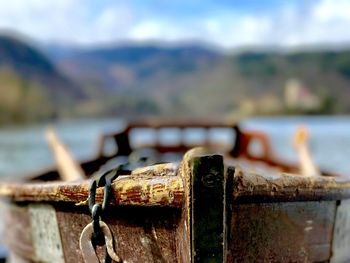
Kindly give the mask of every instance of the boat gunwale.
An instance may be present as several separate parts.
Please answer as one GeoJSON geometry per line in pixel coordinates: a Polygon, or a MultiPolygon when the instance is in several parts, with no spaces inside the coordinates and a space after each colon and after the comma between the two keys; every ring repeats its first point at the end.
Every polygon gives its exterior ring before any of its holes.
{"type": "MultiPolygon", "coordinates": [[[[345,181],[340,177],[327,177],[323,176],[307,177],[295,174],[270,172],[268,170],[265,174],[254,172],[241,168],[238,165],[234,167],[230,166],[226,167],[226,172],[228,177],[232,176],[232,187],[232,196],[234,202],[239,203],[254,202],[313,201],[350,199],[350,181],[345,181]]],[[[114,181],[112,185],[114,199],[110,201],[112,205],[149,206],[159,206],[181,208],[183,204],[184,192],[184,183],[182,177],[178,173],[179,164],[175,163],[168,163],[159,165],[147,166],[134,170],[131,175],[122,176],[114,181]]],[[[91,180],[83,180],[85,181],[67,182],[58,181],[50,182],[36,182],[0,184],[0,196],[5,197],[17,202],[26,201],[42,202],[43,201],[52,202],[57,202],[61,201],[79,203],[83,206],[88,196],[88,191],[91,180]]],[[[103,186],[97,189],[96,201],[101,202],[103,198],[103,186]]]]}

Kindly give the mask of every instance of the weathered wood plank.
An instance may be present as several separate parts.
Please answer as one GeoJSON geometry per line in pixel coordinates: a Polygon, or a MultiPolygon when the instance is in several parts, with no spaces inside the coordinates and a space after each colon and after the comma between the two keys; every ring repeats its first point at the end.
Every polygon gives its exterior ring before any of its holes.
{"type": "MultiPolygon", "coordinates": [[[[201,150],[196,149],[187,153],[179,166],[168,164],[137,169],[131,175],[118,178],[112,185],[114,194],[113,205],[105,220],[112,230],[116,243],[116,251],[124,260],[134,262],[221,262],[306,262],[330,260],[331,254],[334,220],[336,216],[336,204],[339,199],[350,198],[350,182],[342,182],[339,178],[319,177],[314,178],[283,174],[259,174],[238,168],[229,167],[225,178],[223,170],[223,161],[221,156],[207,155],[201,150]],[[211,181],[218,187],[205,189],[206,176],[211,173],[216,174],[211,181]],[[224,235],[226,226],[228,235],[224,235]]],[[[13,240],[18,240],[19,234],[28,237],[17,243],[11,242],[11,248],[19,255],[36,260],[32,237],[27,233],[31,231],[26,208],[29,202],[49,203],[54,206],[62,240],[62,245],[66,262],[82,262],[78,241],[82,229],[92,220],[86,205],[76,207],[74,203],[85,201],[88,194],[89,180],[82,183],[54,183],[0,186],[0,194],[16,201],[22,215],[12,213],[10,224],[16,225],[18,229],[13,240]]],[[[101,202],[104,189],[100,188],[97,191],[97,202],[101,202]]]]}
{"type": "Polygon", "coordinates": [[[225,182],[223,158],[221,155],[210,155],[206,156],[193,157],[191,161],[192,174],[191,201],[191,216],[192,262],[194,263],[198,262],[219,263],[225,261],[225,244],[226,240],[225,213],[226,200],[225,193],[225,182]]]}
{"type": "Polygon", "coordinates": [[[236,202],[268,202],[291,201],[310,201],[333,200],[346,199],[350,198],[350,181],[344,181],[344,178],[323,176],[318,176],[308,177],[292,174],[280,173],[266,174],[262,175],[257,173],[244,170],[239,167],[235,167],[233,197],[236,202]]]}
{"type": "MultiPolygon", "coordinates": [[[[26,206],[19,206],[11,204],[8,204],[4,210],[4,222],[5,226],[4,233],[4,237],[3,242],[9,247],[14,258],[27,258],[35,259],[35,251],[32,238],[31,231],[30,216],[26,206]]],[[[12,260],[16,263],[15,259],[12,260]]]]}
{"type": "MultiPolygon", "coordinates": [[[[189,203],[183,210],[172,209],[173,205],[167,205],[163,208],[151,207],[142,205],[137,207],[127,206],[113,206],[105,219],[113,234],[115,239],[117,253],[128,262],[191,262],[190,241],[190,225],[187,223],[189,219],[189,203]]],[[[149,193],[162,190],[150,186],[161,183],[167,184],[167,190],[176,189],[173,196],[168,194],[168,198],[177,199],[177,206],[182,207],[185,196],[185,189],[190,194],[190,184],[185,186],[185,177],[191,174],[187,172],[190,167],[192,154],[183,160],[181,167],[187,167],[179,169],[175,175],[174,165],[163,165],[163,169],[156,169],[149,167],[135,170],[131,176],[120,178],[113,183],[113,187],[117,199],[116,203],[120,204],[121,197],[118,191],[118,185],[127,185],[130,181],[146,188],[149,193]],[[170,188],[173,183],[177,187],[170,188]]],[[[62,241],[62,247],[64,252],[65,262],[83,262],[78,242],[81,231],[91,220],[87,206],[76,206],[71,202],[50,202],[56,208],[56,215],[62,241]]],[[[79,184],[70,183],[65,185],[72,191],[72,186],[79,188],[75,195],[82,196],[73,201],[83,200],[87,197],[87,193],[80,194],[79,184]]],[[[29,260],[36,260],[35,251],[31,254],[21,253],[29,260]]],[[[12,244],[10,249],[21,251],[22,241],[17,244],[12,244]]],[[[53,193],[50,184],[47,184],[48,189],[42,188],[40,194],[46,196],[45,191],[53,193]]],[[[23,226],[15,215],[12,223],[19,226],[23,226]]],[[[102,189],[98,189],[97,201],[101,201],[102,195],[102,189]]],[[[23,230],[27,235],[32,231],[28,224],[23,230]]],[[[27,201],[31,199],[22,193],[16,193],[27,201]]],[[[26,245],[33,247],[33,239],[25,241],[26,245]]],[[[27,208],[27,202],[21,203],[25,212],[27,208]]],[[[126,196],[129,200],[137,200],[132,196],[126,196]]],[[[64,189],[60,188],[59,193],[64,193],[64,189]]],[[[83,188],[88,187],[87,181],[83,188]]],[[[25,217],[29,216],[27,211],[25,217]]],[[[60,197],[60,201],[65,200],[60,197]]],[[[104,251],[98,250],[99,253],[104,251]]],[[[28,187],[28,195],[30,190],[28,187]]]]}
{"type": "Polygon", "coordinates": [[[330,259],[331,253],[331,245],[336,205],[336,201],[324,201],[322,202],[291,202],[238,204],[233,206],[230,235],[229,251],[231,262],[322,262],[330,259]]]}
{"type": "Polygon", "coordinates": [[[335,218],[335,222],[333,234],[332,249],[332,257],[330,262],[334,263],[341,262],[349,262],[350,260],[349,245],[350,247],[350,200],[342,200],[338,202],[336,214],[335,218]]]}
{"type": "MultiPolygon", "coordinates": [[[[139,208],[121,208],[111,210],[105,220],[112,232],[115,240],[115,249],[117,253],[125,262],[176,262],[175,232],[176,230],[176,212],[173,210],[165,209],[147,208],[147,211],[139,208]]],[[[90,215],[83,211],[77,213],[66,207],[57,207],[57,216],[61,233],[66,262],[71,263],[82,262],[81,252],[79,248],[79,237],[83,229],[91,220],[90,215]]],[[[98,252],[104,252],[103,250],[98,252]]]]}
{"type": "Polygon", "coordinates": [[[225,182],[224,178],[223,161],[223,157],[218,155],[208,155],[205,149],[201,148],[196,148],[186,153],[178,171],[178,176],[182,177],[184,181],[184,204],[181,213],[180,221],[178,223],[176,238],[177,252],[178,262],[223,262],[225,252],[224,247],[225,234],[224,231],[224,212],[225,208],[224,197],[224,186],[225,182]],[[202,193],[203,182],[209,187],[202,193]],[[216,187],[210,187],[212,182],[216,187]]]}
{"type": "Polygon", "coordinates": [[[30,224],[31,236],[35,253],[35,260],[39,262],[44,262],[49,259],[53,262],[60,263],[64,263],[63,253],[60,232],[58,227],[58,223],[55,210],[53,206],[47,204],[39,203],[32,203],[34,204],[29,204],[27,209],[29,214],[30,224]]]}
{"type": "Polygon", "coordinates": [[[178,262],[191,262],[191,233],[190,222],[191,214],[190,216],[191,198],[191,168],[190,164],[192,156],[198,152],[198,149],[194,149],[186,153],[180,165],[177,176],[181,177],[183,181],[184,189],[184,200],[179,221],[178,222],[178,226],[176,232],[176,240],[177,256],[178,262]]]}
{"type": "MultiPolygon", "coordinates": [[[[182,178],[174,175],[174,165],[167,164],[136,170],[129,176],[122,176],[118,178],[113,182],[112,186],[114,197],[111,201],[112,204],[119,205],[146,206],[153,206],[182,207],[184,191],[182,178]]],[[[16,201],[32,201],[39,202],[43,201],[70,202],[78,203],[86,201],[88,196],[88,192],[90,181],[86,180],[87,181],[75,182],[32,183],[24,184],[0,184],[0,196],[6,197],[16,201]]],[[[96,201],[101,202],[103,198],[103,187],[97,188],[96,201]]]]}
{"type": "MultiPolygon", "coordinates": [[[[179,215],[180,211],[168,208],[154,208],[118,207],[110,210],[105,219],[105,220],[112,232],[115,243],[115,249],[118,255],[126,262],[161,262],[182,262],[177,260],[177,249],[175,241],[176,230],[178,225],[179,215]]],[[[14,227],[7,230],[8,237],[7,241],[12,253],[30,262],[42,262],[49,259],[53,259],[56,252],[46,247],[42,247],[42,241],[32,237],[33,235],[33,227],[30,223],[30,219],[31,215],[28,206],[20,207],[12,205],[13,211],[20,211],[21,217],[12,214],[11,223],[7,225],[14,227]],[[48,257],[46,259],[38,258],[38,255],[45,255],[48,257]],[[36,251],[37,248],[46,251],[36,251]]],[[[72,204],[51,203],[55,209],[57,221],[52,219],[52,222],[57,222],[60,233],[63,252],[66,263],[76,263],[83,262],[82,255],[79,246],[79,237],[84,227],[92,221],[87,207],[76,207],[72,204]]],[[[99,256],[103,257],[104,253],[104,248],[98,248],[99,256]]],[[[40,227],[39,221],[36,227],[40,227]]],[[[52,238],[43,236],[43,239],[48,238],[52,238]]]]}

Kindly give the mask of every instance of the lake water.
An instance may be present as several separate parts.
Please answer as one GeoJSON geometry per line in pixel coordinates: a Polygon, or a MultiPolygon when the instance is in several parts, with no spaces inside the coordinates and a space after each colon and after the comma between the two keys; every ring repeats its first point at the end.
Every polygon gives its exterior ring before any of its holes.
{"type": "MultiPolygon", "coordinates": [[[[93,156],[95,152],[99,135],[105,132],[117,131],[122,128],[124,124],[121,120],[111,119],[104,119],[90,120],[80,120],[68,121],[45,125],[22,126],[4,127],[0,128],[0,177],[14,177],[41,169],[54,163],[52,155],[44,139],[44,132],[46,127],[53,126],[57,131],[60,137],[73,153],[77,159],[86,159],[93,156]]],[[[257,129],[265,131],[270,135],[272,142],[273,149],[278,156],[291,161],[296,160],[296,155],[291,143],[293,134],[299,125],[304,124],[309,127],[311,135],[311,149],[316,162],[323,168],[341,173],[350,173],[350,162],[348,161],[350,156],[350,117],[286,117],[281,118],[258,118],[248,119],[242,122],[242,127],[246,129],[257,129]]]]}

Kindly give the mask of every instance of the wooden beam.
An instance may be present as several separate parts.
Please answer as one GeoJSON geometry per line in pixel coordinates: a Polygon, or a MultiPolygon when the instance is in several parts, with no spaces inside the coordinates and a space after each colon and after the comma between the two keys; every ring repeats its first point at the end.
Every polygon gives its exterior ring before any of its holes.
{"type": "MultiPolygon", "coordinates": [[[[110,201],[112,205],[151,206],[182,207],[184,191],[182,178],[176,175],[177,165],[170,163],[150,166],[134,170],[131,175],[118,177],[112,184],[114,198],[110,201]]],[[[88,196],[88,191],[90,184],[90,180],[75,182],[64,182],[60,181],[54,182],[41,182],[21,184],[17,183],[7,183],[0,184],[0,196],[9,198],[15,201],[32,201],[39,202],[43,201],[56,202],[71,202],[85,204],[88,196]]],[[[98,187],[96,195],[96,202],[102,202],[103,196],[103,187],[98,187]]]]}
{"type": "Polygon", "coordinates": [[[311,176],[306,177],[298,175],[292,174],[271,172],[271,173],[260,170],[257,172],[252,169],[243,169],[238,166],[235,169],[232,198],[237,202],[269,202],[292,201],[310,201],[333,200],[346,199],[350,198],[350,182],[343,177],[311,176]]]}
{"type": "Polygon", "coordinates": [[[225,212],[226,201],[225,192],[225,182],[223,156],[219,155],[208,155],[195,157],[191,161],[192,174],[191,205],[191,217],[192,263],[202,262],[215,263],[225,262],[226,225],[225,212]]]}
{"type": "Polygon", "coordinates": [[[56,162],[58,171],[60,176],[63,181],[71,181],[82,180],[86,178],[85,174],[83,170],[79,164],[75,161],[72,155],[66,146],[61,142],[53,128],[46,129],[46,138],[49,145],[54,155],[56,162]]]}

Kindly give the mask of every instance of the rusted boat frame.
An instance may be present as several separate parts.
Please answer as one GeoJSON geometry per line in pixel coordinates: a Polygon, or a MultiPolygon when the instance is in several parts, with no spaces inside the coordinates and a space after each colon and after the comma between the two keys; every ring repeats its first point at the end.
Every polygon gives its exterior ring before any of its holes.
{"type": "MultiPolygon", "coordinates": [[[[350,181],[338,176],[316,177],[303,177],[288,172],[297,172],[297,167],[277,160],[272,157],[267,136],[258,132],[242,132],[236,125],[216,124],[154,124],[150,126],[158,129],[166,127],[186,128],[191,127],[209,128],[216,127],[232,128],[236,133],[234,148],[228,152],[230,157],[243,158],[251,162],[262,161],[272,167],[282,167],[283,172],[267,169],[265,173],[258,173],[237,165],[232,166],[224,161],[225,157],[219,154],[209,154],[205,149],[197,149],[187,152],[180,164],[172,163],[149,166],[134,170],[130,175],[118,177],[112,184],[113,196],[111,202],[112,208],[105,220],[114,234],[117,254],[127,262],[328,262],[346,262],[350,257],[347,247],[350,241],[350,234],[343,234],[349,230],[346,222],[350,221],[350,181]],[[254,138],[261,142],[264,150],[262,156],[254,156],[249,151],[249,144],[254,138]]],[[[13,255],[23,260],[38,262],[45,261],[49,257],[56,260],[50,262],[83,262],[77,241],[82,230],[91,220],[87,205],[89,180],[78,182],[52,182],[42,183],[37,180],[56,179],[58,175],[51,171],[38,177],[33,182],[25,184],[0,184],[0,196],[12,201],[8,206],[7,241],[13,255]],[[45,236],[45,223],[49,226],[55,225],[60,237],[56,249],[51,243],[50,237],[45,236]],[[43,214],[47,213],[51,219],[43,222],[36,216],[39,212],[43,214]]],[[[149,122],[130,126],[121,132],[105,136],[101,141],[101,151],[107,138],[113,138],[118,146],[118,152],[114,156],[130,154],[129,133],[132,128],[150,127],[149,122]]],[[[100,150],[98,159],[82,164],[83,169],[89,174],[111,157],[105,157],[100,150]]],[[[97,189],[96,202],[102,202],[103,187],[97,189]]],[[[186,144],[162,150],[185,150],[186,144]]]]}
{"type": "MultiPolygon", "coordinates": [[[[186,129],[199,128],[207,130],[214,128],[221,128],[232,129],[235,135],[234,140],[232,143],[233,147],[227,154],[234,158],[242,157],[252,161],[258,161],[266,163],[270,166],[274,166],[289,172],[294,172],[298,171],[297,165],[288,163],[283,160],[279,160],[273,153],[270,143],[270,139],[264,132],[258,131],[242,131],[237,124],[233,123],[220,122],[190,121],[170,121],[148,120],[144,121],[138,121],[129,123],[123,130],[115,133],[104,134],[99,139],[96,156],[91,160],[83,161],[81,165],[84,171],[89,175],[93,174],[97,168],[112,158],[119,156],[128,156],[133,150],[130,144],[130,134],[133,129],[148,128],[156,130],[167,128],[174,128],[182,131],[186,129]],[[106,156],[104,153],[105,145],[113,140],[118,150],[112,155],[106,156]],[[254,140],[261,145],[263,150],[260,156],[251,153],[249,146],[254,140]]],[[[197,145],[186,145],[183,141],[176,145],[162,145],[158,143],[150,146],[160,153],[177,152],[186,152],[197,145]]],[[[58,179],[57,171],[54,167],[43,172],[38,177],[36,173],[27,177],[45,181],[50,181],[58,179]]],[[[196,146],[209,146],[208,141],[196,146]]],[[[329,172],[323,171],[323,174],[329,174],[329,172]]]]}

